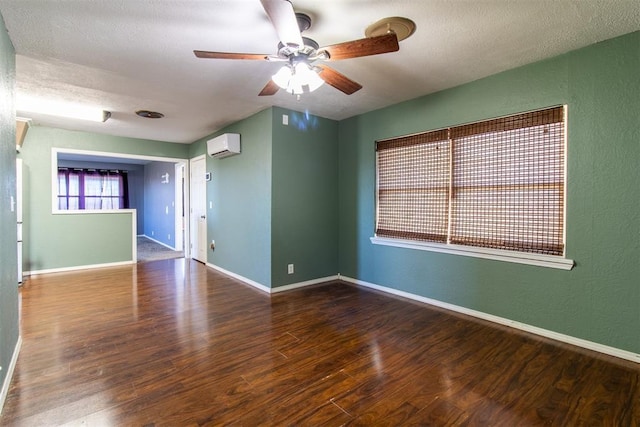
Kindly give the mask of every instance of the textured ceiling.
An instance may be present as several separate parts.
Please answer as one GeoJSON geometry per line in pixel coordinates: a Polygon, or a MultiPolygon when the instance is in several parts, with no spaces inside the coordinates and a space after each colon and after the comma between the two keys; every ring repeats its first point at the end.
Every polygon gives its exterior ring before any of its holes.
{"type": "Polygon", "coordinates": [[[406,16],[417,24],[416,34],[400,43],[400,52],[334,62],[330,65],[365,87],[350,97],[327,85],[299,100],[283,91],[271,97],[256,96],[280,64],[258,61],[196,59],[193,50],[276,54],[277,36],[258,0],[0,0],[0,9],[16,51],[17,94],[29,94],[99,105],[112,112],[112,117],[104,123],[84,123],[32,115],[35,124],[116,135],[184,143],[190,143],[240,119],[274,105],[335,119],[342,119],[494,74],[640,29],[640,1],[617,0],[293,0],[294,9],[308,13],[313,19],[312,27],[303,34],[323,46],[364,37],[364,28],[383,17],[406,16]],[[133,113],[140,109],[161,111],[166,117],[158,120],[142,119],[133,113]]]}

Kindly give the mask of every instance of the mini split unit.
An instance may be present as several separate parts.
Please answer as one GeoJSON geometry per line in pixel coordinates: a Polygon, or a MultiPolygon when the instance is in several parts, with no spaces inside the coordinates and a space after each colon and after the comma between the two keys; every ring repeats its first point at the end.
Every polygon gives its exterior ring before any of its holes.
{"type": "Polygon", "coordinates": [[[241,150],[240,141],[240,134],[232,133],[226,133],[207,141],[207,152],[209,156],[216,158],[222,158],[237,154],[240,154],[241,150]]]}

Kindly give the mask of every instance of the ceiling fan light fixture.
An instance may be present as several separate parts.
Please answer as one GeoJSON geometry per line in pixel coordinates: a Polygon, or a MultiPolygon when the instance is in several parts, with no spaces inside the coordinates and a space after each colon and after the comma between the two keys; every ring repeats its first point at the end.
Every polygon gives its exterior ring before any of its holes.
{"type": "Polygon", "coordinates": [[[281,88],[287,90],[291,76],[291,70],[289,65],[285,65],[278,70],[272,77],[272,80],[281,88]]]}
{"type": "Polygon", "coordinates": [[[277,73],[272,76],[272,80],[281,88],[290,93],[296,95],[313,92],[321,86],[324,82],[315,69],[305,62],[301,61],[294,65],[288,64],[279,69],[277,73]]]}
{"type": "Polygon", "coordinates": [[[319,76],[317,72],[308,64],[304,62],[298,62],[295,67],[295,72],[294,76],[297,77],[303,86],[305,85],[309,87],[309,92],[312,92],[319,88],[324,82],[319,76]]]}
{"type": "Polygon", "coordinates": [[[370,25],[365,32],[366,38],[338,43],[320,48],[317,42],[307,37],[303,37],[301,33],[310,28],[312,19],[308,14],[294,12],[291,0],[260,0],[266,14],[273,25],[279,40],[277,55],[193,50],[197,58],[247,60],[261,60],[285,62],[286,66],[277,71],[258,94],[258,96],[272,96],[282,89],[300,98],[301,93],[308,93],[317,89],[325,83],[347,95],[357,92],[363,86],[327,65],[311,65],[316,61],[334,61],[397,52],[399,48],[398,41],[410,36],[415,30],[415,23],[407,18],[397,17],[387,18],[370,25]]]}

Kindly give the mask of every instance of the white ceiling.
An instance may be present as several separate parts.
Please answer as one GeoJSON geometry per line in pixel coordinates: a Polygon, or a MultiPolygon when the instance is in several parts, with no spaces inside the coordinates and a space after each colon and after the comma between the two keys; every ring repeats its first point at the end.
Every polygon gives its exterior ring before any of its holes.
{"type": "Polygon", "coordinates": [[[297,100],[282,90],[270,97],[256,96],[281,64],[257,61],[197,59],[192,50],[275,54],[278,38],[258,0],[0,0],[0,9],[16,51],[17,93],[43,96],[98,105],[112,112],[112,117],[104,123],[84,123],[31,115],[35,124],[116,135],[183,143],[190,143],[242,118],[274,105],[335,119],[342,119],[494,74],[640,29],[640,0],[293,0],[294,10],[309,13],[314,23],[304,35],[317,41],[321,46],[362,38],[366,27],[381,18],[399,16],[410,18],[418,25],[414,36],[400,42],[400,52],[333,62],[329,65],[363,85],[363,89],[349,96],[327,85],[297,100]],[[142,119],[133,113],[141,108],[165,113],[164,119],[142,119]]]}

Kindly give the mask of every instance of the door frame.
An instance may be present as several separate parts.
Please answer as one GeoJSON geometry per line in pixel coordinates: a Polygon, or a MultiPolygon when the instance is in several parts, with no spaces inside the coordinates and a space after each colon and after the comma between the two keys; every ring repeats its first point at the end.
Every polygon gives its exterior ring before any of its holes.
{"type": "Polygon", "coordinates": [[[175,250],[183,251],[189,239],[187,239],[186,234],[188,229],[185,220],[186,206],[188,206],[186,199],[188,199],[186,191],[187,185],[185,181],[186,172],[188,169],[186,163],[174,163],[175,189],[174,218],[175,235],[174,244],[175,250]]]}
{"type": "MultiPolygon", "coordinates": [[[[187,223],[189,224],[189,243],[188,247],[185,247],[185,257],[188,251],[188,258],[193,258],[193,253],[197,254],[198,248],[193,248],[192,245],[193,241],[192,237],[192,233],[197,233],[197,227],[192,230],[191,226],[194,222],[192,205],[193,195],[193,185],[192,166],[193,162],[197,161],[204,160],[205,168],[205,173],[207,168],[206,159],[207,158],[206,154],[202,154],[189,159],[188,165],[189,187],[189,205],[187,211],[189,214],[187,223]]],[[[206,203],[206,182],[205,180],[204,193],[204,208],[206,213],[207,208],[206,203]]],[[[206,247],[207,238],[205,238],[205,245],[206,247]]]]}

